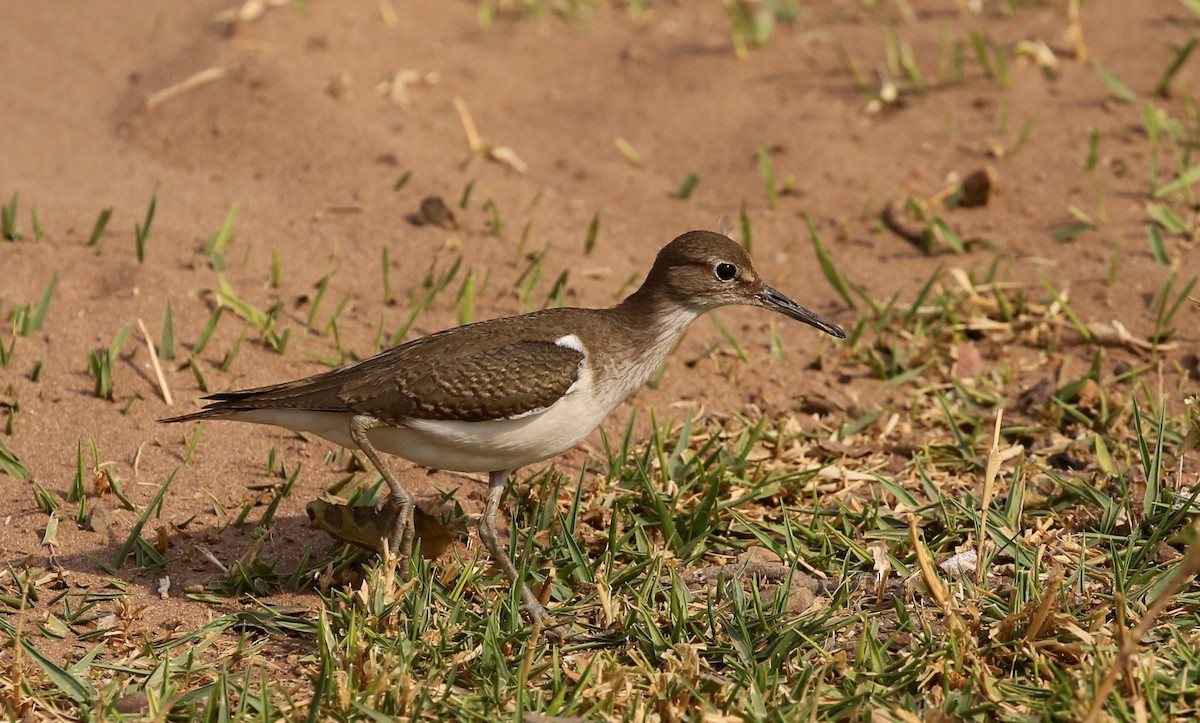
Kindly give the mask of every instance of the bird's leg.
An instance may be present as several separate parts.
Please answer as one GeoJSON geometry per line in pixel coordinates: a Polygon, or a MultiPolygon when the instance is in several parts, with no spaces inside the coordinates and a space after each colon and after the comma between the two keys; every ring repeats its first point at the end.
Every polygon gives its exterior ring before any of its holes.
{"type": "Polygon", "coordinates": [[[519,577],[516,567],[501,545],[497,534],[496,518],[500,502],[507,485],[509,471],[490,472],[486,508],[479,522],[479,537],[495,562],[500,566],[512,585],[518,586],[523,604],[522,608],[535,625],[544,625],[548,616],[546,611],[532,591],[519,577]]]}
{"type": "Polygon", "coordinates": [[[349,427],[352,440],[374,465],[387,484],[391,501],[397,505],[399,512],[388,539],[390,549],[397,553],[401,567],[406,567],[411,558],[415,528],[413,518],[414,501],[411,495],[400,484],[368,438],[367,431],[373,428],[389,426],[386,422],[367,415],[353,415],[350,421],[349,427]]]}

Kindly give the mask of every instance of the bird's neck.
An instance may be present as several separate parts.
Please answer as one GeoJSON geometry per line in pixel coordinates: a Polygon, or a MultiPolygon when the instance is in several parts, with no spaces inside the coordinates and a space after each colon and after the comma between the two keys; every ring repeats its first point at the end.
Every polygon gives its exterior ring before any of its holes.
{"type": "Polygon", "coordinates": [[[647,284],[610,310],[628,337],[624,340],[627,349],[636,350],[635,354],[626,356],[628,363],[624,369],[614,370],[617,374],[628,375],[628,383],[636,388],[648,381],[675,347],[689,327],[705,311],[697,306],[688,305],[652,286],[647,284]]]}

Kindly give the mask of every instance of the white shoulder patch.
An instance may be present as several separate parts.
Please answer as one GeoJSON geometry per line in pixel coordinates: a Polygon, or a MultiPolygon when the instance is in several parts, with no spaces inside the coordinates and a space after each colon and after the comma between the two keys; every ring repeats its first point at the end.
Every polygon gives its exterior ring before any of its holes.
{"type": "Polygon", "coordinates": [[[568,334],[561,337],[554,342],[556,345],[574,350],[586,355],[586,350],[579,338],[573,334],[568,334]]]}

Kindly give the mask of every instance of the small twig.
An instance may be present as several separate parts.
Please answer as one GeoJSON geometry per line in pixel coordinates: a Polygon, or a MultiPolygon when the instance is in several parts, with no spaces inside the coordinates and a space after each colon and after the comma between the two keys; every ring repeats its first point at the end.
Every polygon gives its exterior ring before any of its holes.
{"type": "Polygon", "coordinates": [[[198,552],[209,560],[213,564],[220,569],[223,574],[228,574],[229,571],[227,566],[218,559],[208,548],[201,544],[196,544],[195,548],[198,552]]]}
{"type": "Polygon", "coordinates": [[[487,159],[505,164],[517,172],[523,174],[529,171],[528,164],[511,148],[507,146],[496,147],[484,141],[479,134],[465,101],[460,96],[453,99],[454,106],[460,118],[470,150],[474,154],[482,156],[487,159]]]}
{"type": "Polygon", "coordinates": [[[163,103],[175,97],[221,79],[228,73],[229,67],[215,66],[198,72],[180,82],[173,84],[151,94],[145,101],[146,110],[152,110],[163,103]]]}
{"type": "Polygon", "coordinates": [[[1089,54],[1084,40],[1081,19],[1081,10],[1082,0],[1069,0],[1067,9],[1068,23],[1067,35],[1072,45],[1076,61],[1086,62],[1089,54]]]}
{"type": "Polygon", "coordinates": [[[151,362],[159,387],[162,397],[167,406],[173,406],[173,398],[161,366],[159,360],[154,344],[142,320],[139,317],[136,322],[138,329],[144,340],[148,349],[151,362]]]}
{"type": "Polygon", "coordinates": [[[475,125],[464,100],[460,97],[456,96],[453,100],[454,106],[459,115],[467,140],[470,150],[474,153],[479,153],[483,147],[483,143],[478,133],[475,125]]]}

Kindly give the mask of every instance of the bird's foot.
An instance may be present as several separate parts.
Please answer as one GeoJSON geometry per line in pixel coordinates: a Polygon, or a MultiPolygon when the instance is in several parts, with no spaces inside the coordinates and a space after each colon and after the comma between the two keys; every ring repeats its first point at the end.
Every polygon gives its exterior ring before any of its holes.
{"type": "Polygon", "coordinates": [[[401,570],[407,570],[412,554],[415,531],[414,516],[414,506],[411,499],[391,497],[388,502],[398,506],[399,510],[394,524],[388,536],[388,547],[396,552],[398,565],[401,570]]]}
{"type": "Polygon", "coordinates": [[[527,616],[532,624],[538,626],[547,627],[547,622],[552,619],[542,604],[536,601],[527,601],[519,607],[523,613],[527,616]]]}
{"type": "Polygon", "coordinates": [[[523,604],[520,609],[530,621],[536,635],[543,635],[554,644],[566,644],[577,637],[571,630],[571,622],[567,620],[557,620],[547,612],[544,606],[539,603],[523,604]]]}

